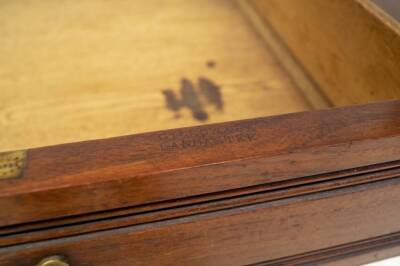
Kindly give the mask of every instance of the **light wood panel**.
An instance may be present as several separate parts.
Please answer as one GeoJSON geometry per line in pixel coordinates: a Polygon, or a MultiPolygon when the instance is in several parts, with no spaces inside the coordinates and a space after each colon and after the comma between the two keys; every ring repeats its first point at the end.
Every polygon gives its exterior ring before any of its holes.
{"type": "Polygon", "coordinates": [[[0,90],[0,151],[115,136],[155,130],[307,110],[311,107],[292,83],[234,1],[225,0],[121,1],[3,1],[0,5],[0,90]],[[209,119],[205,121],[199,121],[193,118],[188,108],[181,108],[180,116],[167,109],[163,90],[169,89],[179,95],[181,79],[186,78],[196,84],[199,77],[207,78],[220,88],[223,104],[223,111],[216,110],[215,106],[203,104],[209,119]]]}
{"type": "Polygon", "coordinates": [[[319,87],[335,105],[347,105],[400,98],[400,27],[397,21],[392,18],[370,1],[366,0],[356,0],[352,1],[344,0],[306,0],[302,1],[290,0],[250,0],[255,8],[276,31],[315,81],[318,83],[319,87]]]}
{"type": "Polygon", "coordinates": [[[282,66],[290,76],[297,87],[303,94],[314,110],[315,109],[324,109],[332,106],[330,102],[326,98],[316,85],[308,76],[308,74],[301,65],[293,56],[286,46],[286,45],[265,21],[252,6],[250,1],[246,0],[237,0],[242,9],[265,42],[266,46],[271,50],[282,66]]]}

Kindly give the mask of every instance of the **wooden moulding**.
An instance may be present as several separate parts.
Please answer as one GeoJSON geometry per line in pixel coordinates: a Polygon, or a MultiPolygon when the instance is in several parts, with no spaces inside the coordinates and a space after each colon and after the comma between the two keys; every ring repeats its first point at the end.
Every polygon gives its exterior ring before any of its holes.
{"type": "Polygon", "coordinates": [[[395,178],[400,175],[400,161],[353,169],[303,178],[297,181],[285,182],[272,186],[266,185],[219,193],[218,197],[208,195],[162,203],[154,205],[113,210],[105,212],[68,218],[15,226],[1,230],[0,247],[51,239],[129,226],[138,225],[199,214],[213,212],[265,202],[269,202],[291,197],[326,191],[395,178]]]}
{"type": "MultiPolygon", "coordinates": [[[[355,180],[359,178],[371,181],[395,176],[400,154],[398,147],[400,142],[400,101],[388,102],[311,112],[298,113],[189,128],[178,129],[100,140],[54,146],[28,150],[23,174],[17,178],[2,180],[0,190],[0,208],[7,211],[0,212],[1,232],[7,234],[63,224],[93,220],[103,217],[112,217],[120,214],[145,212],[249,194],[332,180],[355,180]],[[381,170],[382,174],[367,175],[381,170]]],[[[340,187],[339,183],[332,182],[328,188],[340,187]]]]}
{"type": "Polygon", "coordinates": [[[132,226],[117,228],[56,239],[11,246],[0,249],[0,264],[5,266],[12,265],[33,265],[42,258],[54,254],[63,254],[72,265],[202,265],[246,265],[256,263],[263,265],[300,265],[315,264],[362,253],[398,245],[400,226],[398,222],[400,193],[399,178],[353,186],[346,188],[270,201],[237,208],[230,208],[216,212],[212,212],[132,226]],[[392,219],[376,219],[382,216],[392,219]]]}

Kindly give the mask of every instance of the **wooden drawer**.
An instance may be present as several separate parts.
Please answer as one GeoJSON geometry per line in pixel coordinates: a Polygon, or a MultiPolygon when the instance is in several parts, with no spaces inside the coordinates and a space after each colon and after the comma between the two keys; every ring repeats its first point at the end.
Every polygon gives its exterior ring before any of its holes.
{"type": "MultiPolygon", "coordinates": [[[[392,180],[377,184],[356,186],[338,191],[319,193],[228,209],[161,221],[131,226],[125,225],[152,213],[122,218],[115,218],[108,221],[119,225],[123,223],[125,227],[35,243],[8,248],[3,252],[1,261],[3,265],[34,265],[44,257],[55,254],[62,254],[71,265],[206,265],[244,265],[266,261],[264,265],[303,265],[307,263],[324,263],[350,254],[399,244],[399,233],[394,233],[399,230],[398,220],[400,193],[400,182],[392,180]],[[381,217],[383,213],[392,219],[371,219],[371,217],[381,217]],[[353,241],[356,239],[369,239],[369,241],[353,241]],[[318,249],[320,254],[311,254],[318,249]]],[[[206,203],[182,208],[187,212],[197,213],[198,209],[210,207],[206,203]]],[[[86,225],[95,229],[101,226],[102,220],[86,225]]],[[[158,211],[158,215],[162,215],[169,210],[158,211]]],[[[237,203],[247,199],[230,200],[237,203]]],[[[217,204],[229,204],[229,200],[217,204]]],[[[248,196],[247,200],[258,197],[248,196]]]]}
{"type": "Polygon", "coordinates": [[[0,32],[4,39],[0,44],[0,206],[0,265],[309,265],[354,265],[400,254],[399,196],[400,185],[400,94],[400,24],[373,2],[364,0],[254,0],[240,1],[218,0],[185,0],[161,1],[126,1],[4,2],[0,7],[0,32]]]}

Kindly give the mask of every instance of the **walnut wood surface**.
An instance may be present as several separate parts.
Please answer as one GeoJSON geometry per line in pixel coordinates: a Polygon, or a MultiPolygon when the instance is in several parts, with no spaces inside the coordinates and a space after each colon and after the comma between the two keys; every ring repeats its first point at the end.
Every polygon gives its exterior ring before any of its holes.
{"type": "Polygon", "coordinates": [[[234,190],[165,202],[135,207],[112,210],[93,214],[89,214],[72,217],[19,225],[4,228],[0,228],[0,247],[62,237],[103,230],[158,221],[231,208],[235,208],[263,202],[320,192],[398,177],[400,173],[400,161],[340,171],[328,174],[309,176],[288,181],[234,190]]]}
{"type": "MultiPolygon", "coordinates": [[[[72,265],[231,265],[243,265],[271,261],[270,265],[278,265],[272,260],[314,251],[318,259],[330,258],[334,252],[338,256],[352,250],[365,249],[398,243],[400,227],[398,222],[400,210],[400,187],[399,178],[395,179],[324,192],[220,211],[134,226],[71,237],[22,245],[0,249],[0,264],[5,266],[12,265],[33,265],[43,257],[53,254],[65,255],[72,265]],[[347,248],[341,250],[339,246],[347,244],[347,248]],[[385,217],[391,219],[379,219],[375,217],[385,217]],[[326,248],[331,251],[326,253],[326,248]]],[[[304,256],[300,256],[297,265],[304,265],[304,256]]]]}
{"type": "Polygon", "coordinates": [[[0,212],[1,226],[16,224],[139,205],[264,184],[275,184],[279,181],[292,180],[306,176],[392,161],[400,159],[399,141],[400,113],[400,101],[389,102],[320,111],[299,113],[190,128],[186,128],[101,140],[32,149],[28,151],[28,159],[23,176],[17,179],[3,180],[0,189],[0,206],[2,210],[19,210],[12,212],[0,212]]]}
{"type": "Polygon", "coordinates": [[[396,162],[353,169],[320,176],[313,176],[289,182],[281,182],[280,187],[264,185],[227,193],[218,193],[218,197],[203,196],[188,200],[177,200],[171,204],[160,204],[153,206],[136,207],[104,212],[93,215],[86,215],[63,219],[59,219],[43,222],[27,224],[0,229],[0,247],[51,239],[53,239],[116,228],[155,222],[176,218],[190,216],[197,214],[213,212],[265,202],[326,191],[394,178],[400,177],[400,161],[396,162]]]}

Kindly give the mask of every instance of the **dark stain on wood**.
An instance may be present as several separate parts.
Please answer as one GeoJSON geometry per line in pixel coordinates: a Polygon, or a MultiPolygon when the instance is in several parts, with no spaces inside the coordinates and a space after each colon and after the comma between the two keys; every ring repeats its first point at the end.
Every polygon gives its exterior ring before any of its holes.
{"type": "Polygon", "coordinates": [[[203,110],[203,106],[198,97],[198,95],[195,90],[193,83],[189,80],[185,78],[181,78],[181,87],[180,91],[182,98],[182,104],[186,106],[191,110],[193,118],[197,119],[195,120],[203,121],[208,119],[208,114],[203,110]]]}
{"type": "Polygon", "coordinates": [[[179,118],[180,114],[179,112],[181,108],[185,107],[189,108],[191,112],[194,119],[201,121],[207,120],[209,116],[205,110],[203,106],[207,104],[215,106],[216,110],[223,111],[223,104],[222,95],[220,87],[216,83],[209,79],[205,77],[199,77],[195,86],[192,81],[184,77],[180,80],[180,91],[178,96],[172,89],[166,89],[162,90],[166,103],[166,108],[170,110],[175,113],[175,118],[179,118]]]}
{"type": "Polygon", "coordinates": [[[182,104],[181,102],[176,95],[175,92],[170,89],[166,89],[162,91],[166,101],[166,107],[175,113],[175,118],[179,118],[180,117],[179,110],[181,108],[182,104]]]}
{"type": "Polygon", "coordinates": [[[198,85],[199,89],[202,94],[210,104],[215,105],[216,109],[218,110],[222,110],[223,108],[223,104],[221,92],[219,86],[210,80],[204,77],[200,77],[198,80],[198,85]]]}
{"type": "Polygon", "coordinates": [[[206,62],[206,66],[209,68],[214,68],[216,65],[215,61],[211,60],[210,60],[206,62]]]}

